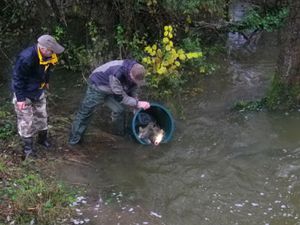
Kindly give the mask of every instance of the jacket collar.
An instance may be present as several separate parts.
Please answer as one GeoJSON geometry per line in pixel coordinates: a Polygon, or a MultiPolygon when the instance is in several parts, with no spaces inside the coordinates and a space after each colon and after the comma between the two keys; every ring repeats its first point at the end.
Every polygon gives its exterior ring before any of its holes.
{"type": "Polygon", "coordinates": [[[41,53],[39,48],[37,46],[37,51],[39,60],[39,64],[42,65],[48,65],[49,67],[49,63],[50,64],[54,65],[58,63],[58,59],[56,54],[52,54],[48,59],[47,57],[47,60],[44,59],[41,53]]]}

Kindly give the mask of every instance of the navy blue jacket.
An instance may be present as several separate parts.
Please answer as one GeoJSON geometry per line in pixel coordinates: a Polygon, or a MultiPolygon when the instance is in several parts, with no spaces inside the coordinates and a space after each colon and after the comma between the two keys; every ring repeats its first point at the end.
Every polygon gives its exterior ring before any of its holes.
{"type": "Polygon", "coordinates": [[[37,49],[37,45],[34,45],[23,50],[17,57],[16,62],[14,66],[12,78],[12,89],[15,94],[18,102],[25,101],[26,97],[32,100],[38,100],[44,90],[41,86],[44,83],[49,83],[49,68],[45,71],[45,65],[40,65],[39,60],[37,49]]]}

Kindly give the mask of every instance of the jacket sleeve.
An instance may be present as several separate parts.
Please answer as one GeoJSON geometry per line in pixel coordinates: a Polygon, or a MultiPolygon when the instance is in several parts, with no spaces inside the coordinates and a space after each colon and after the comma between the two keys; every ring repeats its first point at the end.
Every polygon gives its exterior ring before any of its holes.
{"type": "Polygon", "coordinates": [[[109,78],[109,82],[112,92],[116,95],[120,96],[122,100],[121,103],[128,106],[135,107],[137,106],[138,102],[138,100],[133,97],[127,95],[125,91],[124,91],[121,83],[118,78],[114,76],[110,76],[109,78]]]}
{"type": "Polygon", "coordinates": [[[138,99],[138,93],[139,95],[138,90],[140,89],[136,86],[132,88],[130,92],[130,96],[136,98],[134,99],[138,99]]]}
{"type": "Polygon", "coordinates": [[[30,67],[31,65],[23,59],[18,59],[15,65],[15,68],[13,74],[13,88],[15,92],[16,96],[18,102],[25,101],[26,98],[24,94],[24,90],[27,79],[27,74],[30,69],[30,67]]]}

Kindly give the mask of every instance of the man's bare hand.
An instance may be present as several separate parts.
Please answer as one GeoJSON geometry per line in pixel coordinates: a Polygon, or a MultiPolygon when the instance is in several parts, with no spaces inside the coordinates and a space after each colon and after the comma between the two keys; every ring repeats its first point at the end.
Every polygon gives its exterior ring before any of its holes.
{"type": "Polygon", "coordinates": [[[145,110],[149,108],[150,108],[150,103],[146,101],[138,101],[137,108],[141,108],[145,110]]]}
{"type": "Polygon", "coordinates": [[[26,105],[26,102],[24,101],[20,102],[17,102],[17,107],[20,111],[21,110],[25,109],[26,105]]]}

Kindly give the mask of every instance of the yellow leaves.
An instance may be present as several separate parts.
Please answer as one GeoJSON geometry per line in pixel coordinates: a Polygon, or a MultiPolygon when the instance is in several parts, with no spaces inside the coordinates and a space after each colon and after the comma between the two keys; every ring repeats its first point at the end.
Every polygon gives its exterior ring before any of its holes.
{"type": "Polygon", "coordinates": [[[148,7],[157,5],[157,0],[148,0],[147,3],[147,5],[148,7]]]}
{"type": "Polygon", "coordinates": [[[186,55],[184,54],[179,54],[179,59],[183,61],[186,59],[186,55]]]}
{"type": "Polygon", "coordinates": [[[202,52],[189,52],[191,53],[187,53],[186,55],[188,59],[197,58],[199,58],[203,56],[202,52]]]}
{"type": "Polygon", "coordinates": [[[151,48],[148,46],[144,48],[144,52],[145,50],[148,54],[148,52],[151,48]]]}
{"type": "Polygon", "coordinates": [[[189,14],[186,18],[186,23],[191,24],[192,22],[192,20],[189,14]]]}
{"type": "Polygon", "coordinates": [[[205,67],[203,66],[201,66],[199,70],[200,73],[205,73],[206,71],[205,67]]]}
{"type": "Polygon", "coordinates": [[[173,31],[173,27],[170,25],[168,26],[164,26],[164,31],[168,31],[172,32],[173,31]]]}
{"type": "Polygon", "coordinates": [[[184,50],[180,49],[176,52],[180,55],[183,54],[185,54],[184,50]]]}
{"type": "Polygon", "coordinates": [[[151,61],[152,62],[150,57],[145,57],[142,59],[142,63],[143,62],[149,65],[150,63],[151,65],[151,61]]]}
{"type": "Polygon", "coordinates": [[[173,30],[172,26],[165,26],[164,29],[164,37],[169,38],[167,39],[172,39],[173,37],[173,30]]]}
{"type": "Polygon", "coordinates": [[[151,56],[155,56],[156,55],[157,45],[155,44],[151,46],[146,46],[144,50],[146,52],[151,56]]]}
{"type": "MultiPolygon", "coordinates": [[[[178,73],[178,71],[182,65],[181,63],[187,60],[202,57],[202,52],[186,52],[182,49],[176,47],[171,39],[174,37],[173,32],[174,32],[173,27],[169,25],[170,26],[164,26],[163,36],[161,41],[145,47],[144,50],[146,52],[147,56],[143,58],[143,63],[145,63],[150,71],[153,71],[154,74],[160,75],[168,75],[178,73]]],[[[199,70],[203,71],[203,68],[199,70]]]]}
{"type": "Polygon", "coordinates": [[[192,59],[193,58],[193,54],[191,53],[190,53],[186,54],[186,55],[188,59],[192,59]]]}
{"type": "Polygon", "coordinates": [[[173,42],[171,40],[173,37],[173,27],[171,26],[164,26],[164,34],[163,43],[165,44],[169,44],[168,50],[166,51],[170,51],[170,48],[174,47],[173,46],[173,42]]]}
{"type": "Polygon", "coordinates": [[[151,56],[155,56],[156,55],[156,51],[152,51],[149,53],[151,56]]]}
{"type": "Polygon", "coordinates": [[[158,49],[156,53],[157,55],[157,57],[162,58],[163,54],[161,50],[162,49],[158,49]]]}
{"type": "Polygon", "coordinates": [[[142,60],[143,63],[147,63],[147,57],[144,57],[142,60]]]}
{"type": "Polygon", "coordinates": [[[157,73],[161,75],[162,74],[166,73],[167,71],[166,67],[162,66],[159,68],[158,67],[157,73]]]}
{"type": "Polygon", "coordinates": [[[175,56],[176,55],[177,55],[176,49],[173,48],[171,51],[171,54],[175,56]]]}
{"type": "Polygon", "coordinates": [[[172,65],[174,63],[175,59],[171,57],[170,58],[169,57],[165,63],[167,65],[172,65]]]}
{"type": "Polygon", "coordinates": [[[171,66],[170,69],[171,71],[175,71],[177,68],[177,66],[175,64],[171,66]]]}
{"type": "Polygon", "coordinates": [[[164,39],[163,37],[163,43],[166,44],[170,41],[169,40],[166,36],[164,39]]]}

